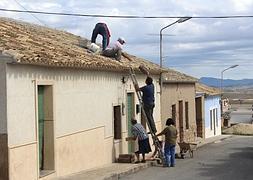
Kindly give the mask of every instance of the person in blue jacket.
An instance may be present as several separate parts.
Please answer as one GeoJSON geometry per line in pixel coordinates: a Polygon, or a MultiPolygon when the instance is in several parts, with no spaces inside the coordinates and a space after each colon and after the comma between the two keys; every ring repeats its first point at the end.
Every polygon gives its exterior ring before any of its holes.
{"type": "Polygon", "coordinates": [[[155,106],[154,89],[153,79],[149,76],[147,76],[146,81],[145,80],[146,85],[140,88],[137,87],[139,86],[135,86],[136,90],[138,90],[142,92],[142,98],[144,105],[144,110],[147,117],[147,119],[150,125],[151,129],[153,133],[156,133],[157,131],[153,116],[153,110],[155,106]]]}

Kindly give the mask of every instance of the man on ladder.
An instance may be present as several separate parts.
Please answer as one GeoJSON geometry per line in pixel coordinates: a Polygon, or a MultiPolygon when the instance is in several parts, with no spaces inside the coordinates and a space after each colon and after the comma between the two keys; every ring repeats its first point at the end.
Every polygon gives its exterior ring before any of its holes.
{"type": "Polygon", "coordinates": [[[155,134],[157,131],[154,120],[153,115],[153,110],[155,106],[154,99],[154,90],[153,79],[149,76],[148,75],[145,82],[146,84],[147,85],[140,88],[139,88],[137,84],[135,84],[135,88],[137,91],[141,91],[143,95],[142,94],[142,98],[144,107],[145,114],[146,112],[147,119],[151,127],[151,131],[155,134]]]}
{"type": "Polygon", "coordinates": [[[150,133],[153,140],[154,144],[158,151],[158,155],[159,159],[164,166],[166,165],[164,154],[163,154],[161,145],[159,142],[159,140],[155,133],[157,132],[154,121],[153,116],[154,101],[154,87],[152,78],[149,76],[149,72],[142,66],[139,67],[139,68],[143,73],[147,75],[146,84],[146,86],[144,86],[145,88],[142,87],[143,88],[139,88],[135,73],[134,72],[134,71],[131,67],[130,70],[130,76],[135,88],[137,95],[139,101],[141,106],[142,112],[149,128],[150,129],[150,133]],[[149,103],[148,105],[153,105],[153,106],[150,106],[150,108],[145,110],[145,104],[146,104],[146,106],[148,101],[149,103]],[[144,94],[144,91],[142,97],[141,94],[142,89],[144,89],[147,87],[148,87],[145,92],[145,96],[144,94]],[[148,116],[152,118],[148,119],[147,115],[151,115],[150,116],[148,116]],[[147,101],[144,98],[145,97],[149,98],[148,99],[147,101]],[[146,110],[148,110],[147,112],[146,114],[146,110]],[[145,102],[144,104],[144,99],[145,100],[145,102]]]}

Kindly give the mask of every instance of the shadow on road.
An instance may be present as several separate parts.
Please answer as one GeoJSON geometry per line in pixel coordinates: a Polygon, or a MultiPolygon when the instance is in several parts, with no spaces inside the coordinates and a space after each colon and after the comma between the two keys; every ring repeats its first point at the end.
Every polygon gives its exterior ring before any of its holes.
{"type": "Polygon", "coordinates": [[[246,147],[242,148],[232,148],[231,151],[237,151],[233,153],[230,152],[230,154],[228,158],[224,159],[219,159],[215,160],[213,164],[204,164],[203,163],[202,168],[199,169],[200,173],[200,176],[206,177],[210,177],[215,180],[219,179],[226,180],[244,180],[253,179],[253,147],[246,147]]]}

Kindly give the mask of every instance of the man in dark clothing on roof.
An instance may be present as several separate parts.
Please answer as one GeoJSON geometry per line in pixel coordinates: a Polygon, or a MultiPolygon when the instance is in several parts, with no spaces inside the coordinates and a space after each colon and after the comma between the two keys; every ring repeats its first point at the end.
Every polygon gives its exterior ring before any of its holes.
{"type": "Polygon", "coordinates": [[[110,35],[111,37],[110,32],[106,24],[104,23],[97,23],[93,31],[91,39],[91,43],[96,43],[96,39],[98,34],[99,34],[103,37],[102,44],[102,48],[104,51],[109,44],[110,38],[110,35]]]}
{"type": "Polygon", "coordinates": [[[143,100],[145,113],[147,117],[147,119],[151,127],[151,131],[152,129],[153,133],[155,133],[157,132],[153,116],[153,110],[155,106],[154,99],[154,89],[153,80],[152,78],[148,76],[146,79],[145,84],[146,82],[146,86],[144,86],[140,88],[137,87],[139,86],[135,86],[136,90],[142,91],[143,94],[142,97],[143,100]]]}

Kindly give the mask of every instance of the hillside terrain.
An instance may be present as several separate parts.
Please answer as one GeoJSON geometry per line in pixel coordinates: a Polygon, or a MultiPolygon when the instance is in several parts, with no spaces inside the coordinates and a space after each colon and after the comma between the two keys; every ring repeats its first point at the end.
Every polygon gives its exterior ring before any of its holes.
{"type": "MultiPolygon", "coordinates": [[[[252,89],[253,91],[253,79],[243,79],[239,80],[227,79],[223,79],[223,81],[222,85],[224,88],[229,87],[233,88],[248,89],[252,89]]],[[[199,80],[199,82],[204,84],[208,86],[217,87],[215,88],[220,88],[221,84],[221,79],[217,78],[207,77],[201,77],[199,80]]]]}

